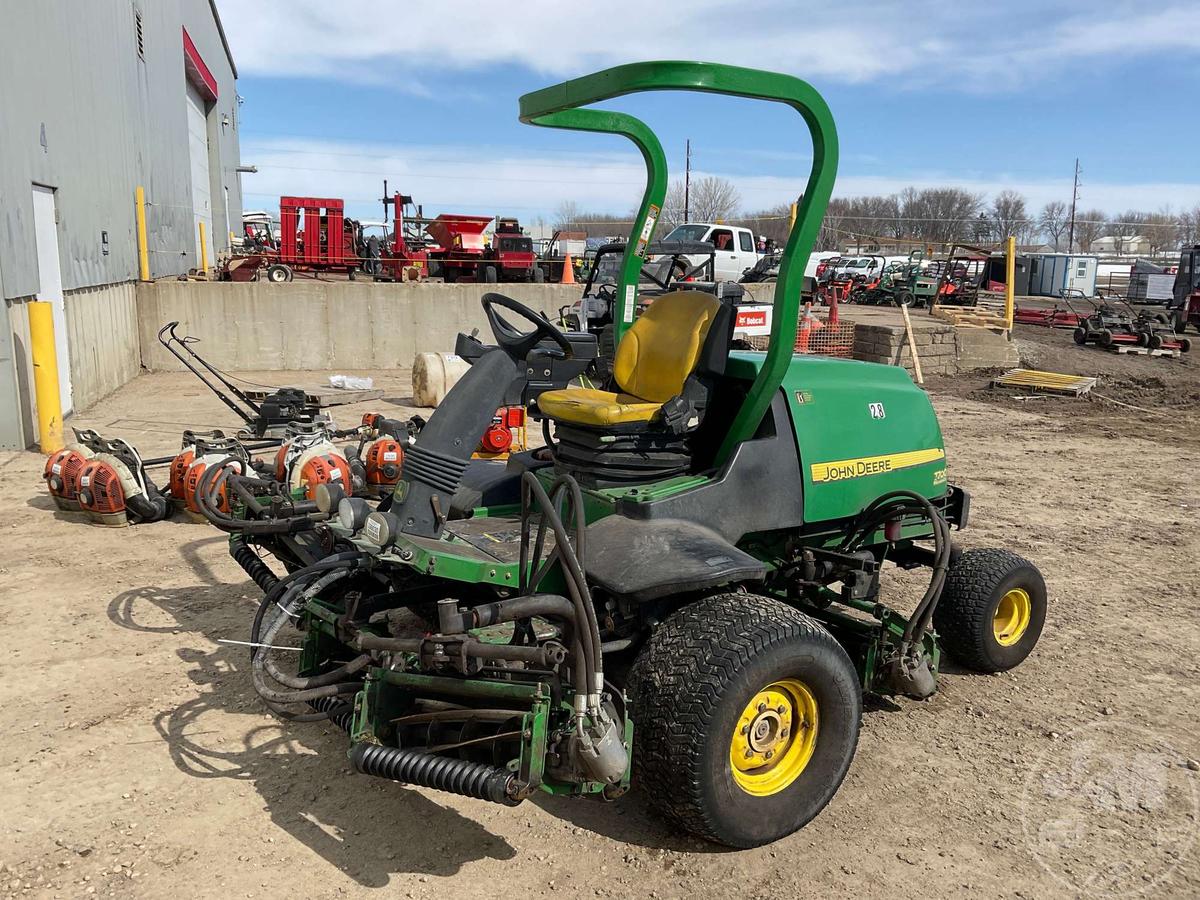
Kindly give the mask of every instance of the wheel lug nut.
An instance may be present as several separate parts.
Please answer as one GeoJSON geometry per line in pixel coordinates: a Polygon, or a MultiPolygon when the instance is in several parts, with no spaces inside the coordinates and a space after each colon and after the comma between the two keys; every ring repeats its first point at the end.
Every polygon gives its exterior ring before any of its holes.
{"type": "Polygon", "coordinates": [[[766,702],[760,702],[757,708],[759,713],[765,712],[767,708],[766,702]]]}
{"type": "Polygon", "coordinates": [[[772,750],[767,750],[765,754],[765,758],[767,759],[771,759],[774,755],[774,751],[772,750]]]}
{"type": "Polygon", "coordinates": [[[745,752],[745,758],[749,759],[753,757],[754,751],[748,748],[745,752]]]}
{"type": "Polygon", "coordinates": [[[750,730],[750,726],[748,724],[742,726],[741,731],[742,734],[748,734],[750,730]]]}
{"type": "Polygon", "coordinates": [[[776,712],[780,715],[784,715],[786,711],[786,707],[781,704],[776,708],[776,712]]]}

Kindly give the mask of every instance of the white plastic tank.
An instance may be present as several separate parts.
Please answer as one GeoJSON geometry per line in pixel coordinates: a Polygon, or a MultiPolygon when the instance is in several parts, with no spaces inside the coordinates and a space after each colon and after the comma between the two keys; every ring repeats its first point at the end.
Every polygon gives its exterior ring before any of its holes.
{"type": "Polygon", "coordinates": [[[422,352],[416,355],[412,370],[412,380],[414,405],[421,407],[437,407],[449,391],[468,370],[470,364],[461,357],[452,353],[422,352]]]}

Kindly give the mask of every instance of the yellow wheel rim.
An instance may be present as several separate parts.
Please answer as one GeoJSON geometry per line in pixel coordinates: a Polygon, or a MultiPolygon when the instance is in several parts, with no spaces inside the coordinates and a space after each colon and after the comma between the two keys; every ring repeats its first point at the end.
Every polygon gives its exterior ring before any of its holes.
{"type": "Polygon", "coordinates": [[[993,631],[996,641],[1002,646],[1010,646],[1018,642],[1026,632],[1030,623],[1032,612],[1032,605],[1030,596],[1026,590],[1015,587],[1004,595],[997,606],[993,619],[993,631]]]}
{"type": "Polygon", "coordinates": [[[818,732],[818,709],[816,701],[809,689],[797,679],[783,679],[767,685],[753,696],[742,711],[735,725],[730,746],[730,761],[734,781],[740,789],[754,796],[771,796],[789,787],[802,773],[812,757],[818,732]]]}

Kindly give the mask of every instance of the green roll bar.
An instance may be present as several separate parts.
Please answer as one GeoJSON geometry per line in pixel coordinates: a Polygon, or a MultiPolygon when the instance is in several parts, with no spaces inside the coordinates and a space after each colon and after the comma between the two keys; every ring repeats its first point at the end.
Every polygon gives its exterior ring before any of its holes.
{"type": "Polygon", "coordinates": [[[651,241],[667,190],[667,165],[660,141],[641,120],[624,113],[579,108],[628,94],[662,90],[687,90],[746,97],[784,103],[798,111],[808,126],[813,142],[813,163],[797,216],[784,249],[776,286],[770,343],[762,367],[717,454],[717,464],[724,462],[739,444],[753,436],[781,384],[793,352],[801,307],[800,300],[804,266],[812,251],[831,193],[837,169],[837,137],[832,115],[823,98],[806,82],[788,75],[711,63],[655,60],[614,67],[523,95],[519,102],[519,119],[526,124],[624,135],[638,147],[647,165],[647,184],[623,257],[614,321],[615,338],[618,342],[633,320],[639,277],[646,245],[651,241]]]}

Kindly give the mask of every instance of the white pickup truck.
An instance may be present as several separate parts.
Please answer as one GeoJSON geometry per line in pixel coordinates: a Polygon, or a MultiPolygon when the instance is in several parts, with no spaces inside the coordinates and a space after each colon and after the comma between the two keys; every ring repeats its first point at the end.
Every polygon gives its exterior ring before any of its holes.
{"type": "MultiPolygon", "coordinates": [[[[714,279],[718,281],[738,281],[745,270],[755,265],[761,254],[757,253],[755,235],[747,228],[714,223],[689,223],[676,226],[662,241],[700,241],[712,244],[716,250],[714,260],[714,279]]],[[[690,264],[697,265],[705,261],[695,257],[690,264]]]]}

